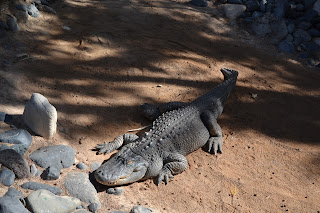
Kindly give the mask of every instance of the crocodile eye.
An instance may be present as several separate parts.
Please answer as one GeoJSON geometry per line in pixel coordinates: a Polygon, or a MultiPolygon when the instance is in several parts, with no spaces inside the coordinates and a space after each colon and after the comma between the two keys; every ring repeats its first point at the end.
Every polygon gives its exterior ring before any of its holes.
{"type": "Polygon", "coordinates": [[[130,159],[128,162],[127,160],[127,165],[129,165],[133,163],[132,159],[131,161],[130,159]]]}

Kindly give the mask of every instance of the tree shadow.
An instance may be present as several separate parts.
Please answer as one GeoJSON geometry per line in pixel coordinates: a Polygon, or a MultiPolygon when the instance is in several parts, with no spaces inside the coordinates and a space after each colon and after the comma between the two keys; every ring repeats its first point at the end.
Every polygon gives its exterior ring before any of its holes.
{"type": "MultiPolygon", "coordinates": [[[[78,135],[89,125],[91,129],[100,130],[101,126],[106,128],[132,120],[142,124],[148,123],[140,116],[137,103],[127,103],[124,99],[129,96],[136,96],[140,102],[160,103],[165,101],[157,97],[149,97],[141,84],[155,85],[160,84],[192,89],[183,91],[176,96],[182,101],[189,101],[204,93],[219,83],[217,79],[222,65],[239,70],[239,79],[235,90],[227,103],[224,114],[220,120],[221,124],[237,131],[252,129],[269,136],[286,139],[294,142],[319,143],[318,135],[320,115],[319,86],[320,74],[308,70],[303,65],[290,59],[276,56],[277,52],[271,48],[269,53],[264,49],[248,44],[242,35],[235,33],[229,23],[220,19],[221,15],[219,11],[213,8],[197,8],[184,3],[165,1],[150,2],[125,0],[116,2],[107,0],[87,2],[86,1],[59,1],[53,5],[58,14],[54,24],[50,17],[46,19],[52,24],[54,31],[50,32],[48,25],[39,25],[39,29],[46,30],[42,34],[35,30],[25,30],[9,39],[16,39],[25,43],[25,50],[35,55],[34,61],[23,61],[14,65],[22,75],[25,83],[31,85],[25,93],[39,92],[46,96],[59,112],[66,115],[59,122],[72,124],[72,134],[78,135]],[[71,122],[68,116],[73,117],[82,115],[94,117],[91,125],[86,122],[71,122]],[[250,93],[257,93],[259,97],[253,101],[250,97],[250,93]],[[280,84],[288,85],[288,89],[276,89],[280,84]],[[63,30],[61,26],[70,26],[71,30],[63,30]],[[86,101],[76,101],[78,97],[86,98],[86,101]],[[98,103],[91,103],[92,99],[99,100],[98,103]],[[275,77],[278,81],[279,85],[274,84],[275,77]],[[118,82],[123,86],[113,86],[118,82]],[[272,79],[272,85],[267,82],[272,79]],[[303,96],[298,91],[303,91],[303,96]]],[[[8,106],[14,101],[22,106],[25,95],[17,95],[20,86],[14,85],[11,90],[0,91],[0,101],[3,106],[8,106]]],[[[0,75],[3,79],[3,87],[7,87],[9,72],[1,70],[0,75]]],[[[7,58],[14,57],[14,52],[22,50],[17,47],[9,51],[7,58]]]]}

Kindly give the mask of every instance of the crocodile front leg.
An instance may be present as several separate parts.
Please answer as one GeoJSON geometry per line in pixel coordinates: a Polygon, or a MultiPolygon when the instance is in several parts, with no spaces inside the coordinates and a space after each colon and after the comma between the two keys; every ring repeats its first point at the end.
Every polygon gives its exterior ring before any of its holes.
{"type": "Polygon", "coordinates": [[[103,143],[105,144],[99,144],[94,148],[98,149],[98,154],[105,154],[110,153],[124,145],[134,142],[137,138],[140,138],[136,135],[131,133],[128,133],[121,135],[116,138],[112,141],[108,143],[106,142],[103,143]]]}
{"type": "Polygon", "coordinates": [[[146,117],[150,120],[154,120],[164,113],[170,111],[186,106],[189,103],[179,102],[167,102],[169,103],[162,104],[158,106],[146,103],[141,105],[140,107],[141,107],[145,116],[146,117]]]}
{"type": "Polygon", "coordinates": [[[207,151],[215,155],[218,153],[216,152],[222,153],[223,137],[221,128],[217,122],[217,121],[214,115],[211,111],[206,111],[201,114],[201,119],[204,124],[208,130],[210,134],[210,137],[207,143],[206,144],[207,151]]]}
{"type": "Polygon", "coordinates": [[[169,178],[173,178],[173,175],[179,174],[186,170],[188,166],[188,163],[186,158],[182,155],[178,153],[172,153],[168,155],[164,161],[164,165],[160,172],[158,176],[157,183],[158,186],[163,180],[167,185],[169,178]]]}

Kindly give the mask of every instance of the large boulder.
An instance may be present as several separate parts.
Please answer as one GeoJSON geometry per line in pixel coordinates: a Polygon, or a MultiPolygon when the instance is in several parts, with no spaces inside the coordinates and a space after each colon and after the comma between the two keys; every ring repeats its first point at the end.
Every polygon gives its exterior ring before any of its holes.
{"type": "Polygon", "coordinates": [[[319,16],[320,14],[320,0],[317,0],[314,5],[313,8],[313,10],[317,12],[319,16]]]}
{"type": "Polygon", "coordinates": [[[25,159],[18,153],[15,150],[11,149],[7,149],[0,151],[0,164],[12,170],[15,174],[17,178],[23,178],[30,177],[30,172],[29,167],[25,159]]]}
{"type": "Polygon", "coordinates": [[[57,123],[57,112],[54,106],[50,104],[47,98],[46,98],[42,95],[38,93],[33,93],[30,99],[27,103],[24,110],[23,117],[24,123],[35,133],[48,139],[54,137],[52,136],[56,133],[57,123]]]}
{"type": "Polygon", "coordinates": [[[71,166],[75,163],[75,151],[72,147],[64,145],[55,145],[53,146],[49,146],[43,147],[35,151],[29,155],[30,159],[34,161],[37,165],[43,168],[47,168],[51,166],[58,168],[58,169],[67,168],[71,166]]]}
{"type": "Polygon", "coordinates": [[[89,203],[87,204],[95,203],[99,206],[97,207],[100,208],[101,204],[98,197],[97,192],[95,188],[91,182],[90,182],[88,174],[80,172],[74,172],[67,174],[67,175],[64,180],[64,186],[68,194],[72,196],[73,197],[79,198],[82,202],[89,203]]]}
{"type": "Polygon", "coordinates": [[[34,213],[40,213],[44,212],[53,213],[57,212],[62,213],[67,213],[72,212],[76,210],[76,207],[80,206],[81,204],[80,200],[76,198],[65,196],[58,196],[54,194],[49,191],[42,189],[30,193],[26,199],[28,209],[34,213]]]}
{"type": "Polygon", "coordinates": [[[4,197],[0,197],[0,213],[30,213],[17,198],[9,196],[2,196],[4,197]]]}
{"type": "Polygon", "coordinates": [[[236,19],[246,10],[246,6],[239,4],[225,4],[222,6],[226,17],[231,20],[235,20],[236,19]]]}

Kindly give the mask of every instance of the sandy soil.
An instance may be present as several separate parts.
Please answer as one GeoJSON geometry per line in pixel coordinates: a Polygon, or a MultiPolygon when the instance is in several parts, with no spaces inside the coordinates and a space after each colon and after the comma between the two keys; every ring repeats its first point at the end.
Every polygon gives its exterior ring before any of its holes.
{"type": "MultiPolygon", "coordinates": [[[[9,66],[0,68],[0,110],[13,114],[22,114],[24,105],[34,91],[41,93],[58,109],[58,132],[50,142],[34,135],[33,143],[26,156],[37,148],[50,144],[66,144],[75,148],[77,161],[88,165],[92,162],[104,160],[110,156],[96,155],[92,148],[105,140],[109,141],[128,130],[151,124],[140,114],[139,105],[146,102],[156,104],[172,101],[190,101],[217,85],[222,79],[220,68],[225,67],[240,70],[236,88],[228,100],[223,115],[218,119],[224,134],[224,153],[215,158],[201,149],[187,156],[189,167],[186,172],[176,176],[167,186],[163,184],[157,187],[152,180],[136,183],[124,187],[125,191],[121,196],[107,195],[105,187],[98,187],[99,197],[103,205],[99,212],[118,210],[128,211],[135,205],[143,205],[153,208],[160,212],[320,212],[320,89],[320,72],[307,66],[302,62],[278,53],[275,47],[268,45],[266,41],[252,37],[233,23],[228,23],[213,4],[206,8],[195,8],[182,1],[159,0],[155,1],[131,0],[116,1],[60,0],[53,5],[58,15],[44,14],[38,20],[30,17],[28,23],[21,26],[21,31],[1,40],[0,57],[9,61],[9,66]],[[15,56],[23,52],[32,57],[24,61],[15,56]],[[10,45],[10,50],[2,48],[4,44],[10,45]],[[62,29],[66,25],[70,30],[62,29]]],[[[49,182],[59,186],[67,172],[78,170],[74,167],[63,171],[61,180],[49,182]]],[[[19,184],[30,180],[19,180],[13,185],[28,195],[29,191],[20,189],[19,184]]],[[[0,196],[8,189],[1,185],[0,196]]],[[[36,181],[41,181],[38,177],[29,179],[36,181]]]]}

